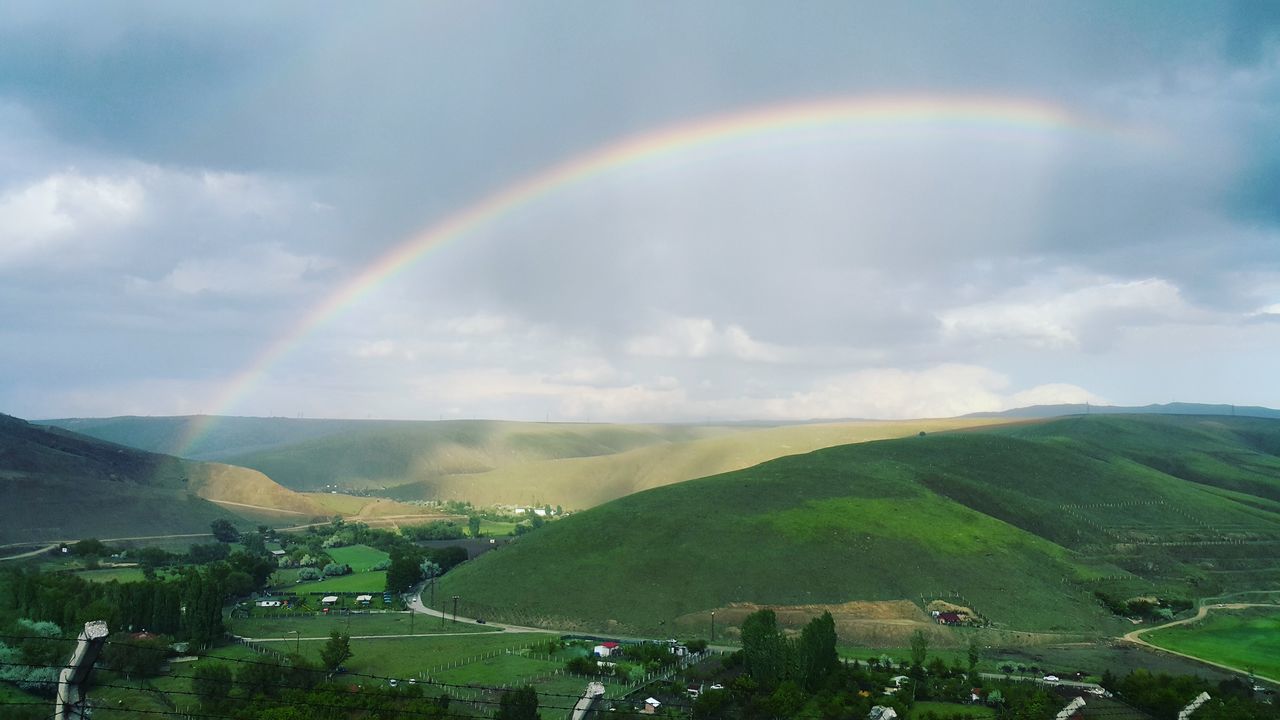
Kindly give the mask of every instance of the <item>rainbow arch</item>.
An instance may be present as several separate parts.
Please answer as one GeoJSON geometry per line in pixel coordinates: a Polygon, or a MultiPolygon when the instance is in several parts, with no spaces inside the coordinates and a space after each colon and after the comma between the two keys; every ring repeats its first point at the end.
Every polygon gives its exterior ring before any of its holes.
{"type": "Polygon", "coordinates": [[[539,200],[615,170],[649,160],[715,144],[774,133],[803,132],[841,126],[922,126],[961,127],[972,124],[1015,130],[1082,133],[1119,137],[1137,134],[1132,131],[1047,102],[1031,99],[978,96],[884,96],[828,99],[766,107],[699,119],[624,138],[573,158],[500,189],[459,210],[390,248],[306,313],[297,324],[265,348],[227,383],[208,414],[192,420],[174,452],[182,456],[208,432],[218,415],[233,409],[267,374],[270,368],[322,325],[427,255],[431,251],[469,234],[539,200]]]}

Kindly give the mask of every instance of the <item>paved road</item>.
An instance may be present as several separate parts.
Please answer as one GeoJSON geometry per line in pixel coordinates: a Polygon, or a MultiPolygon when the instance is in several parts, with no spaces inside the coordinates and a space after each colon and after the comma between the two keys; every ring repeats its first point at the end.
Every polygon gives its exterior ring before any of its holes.
{"type": "MultiPolygon", "coordinates": [[[[1124,635],[1122,640],[1153,650],[1181,657],[1229,671],[1241,674],[1249,674],[1249,670],[1207,660],[1203,658],[1164,648],[1145,641],[1141,636],[1154,631],[1198,621],[1204,618],[1210,609],[1227,610],[1236,610],[1254,607],[1280,608],[1280,606],[1273,603],[1221,603],[1200,606],[1196,614],[1192,617],[1174,621],[1157,626],[1138,629],[1124,635]]],[[[1254,672],[1255,677],[1274,683],[1280,684],[1280,679],[1258,674],[1254,672]]]]}
{"type": "Polygon", "coordinates": [[[1102,690],[1101,686],[1095,683],[1081,682],[1070,680],[1046,681],[1041,677],[982,672],[978,674],[983,678],[1032,682],[1043,685],[1069,687],[1094,692],[1102,690]]]}
{"type": "MultiPolygon", "coordinates": [[[[435,617],[454,618],[451,614],[435,610],[424,605],[421,600],[421,591],[425,585],[418,585],[411,592],[408,607],[415,612],[435,617]]],[[[497,628],[510,631],[550,634],[564,634],[566,631],[491,623],[485,623],[497,628]]],[[[475,624],[476,619],[457,616],[457,621],[467,623],[475,624]]]]}

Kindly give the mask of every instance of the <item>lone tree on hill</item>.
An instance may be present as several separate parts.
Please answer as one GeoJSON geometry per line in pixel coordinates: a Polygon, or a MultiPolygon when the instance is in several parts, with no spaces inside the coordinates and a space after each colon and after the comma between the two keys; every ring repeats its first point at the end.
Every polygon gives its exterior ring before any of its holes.
{"type": "Polygon", "coordinates": [[[210,526],[212,534],[217,541],[225,543],[231,543],[236,541],[239,537],[239,532],[230,521],[223,519],[218,519],[211,522],[210,526]]]}

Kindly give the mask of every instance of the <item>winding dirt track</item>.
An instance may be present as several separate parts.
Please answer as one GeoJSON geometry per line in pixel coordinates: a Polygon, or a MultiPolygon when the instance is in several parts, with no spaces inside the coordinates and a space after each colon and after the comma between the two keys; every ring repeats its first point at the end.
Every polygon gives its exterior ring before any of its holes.
{"type": "MultiPolygon", "coordinates": [[[[1144,640],[1141,636],[1151,632],[1185,624],[1197,622],[1207,616],[1209,610],[1238,610],[1257,607],[1270,608],[1280,608],[1280,606],[1272,603],[1219,603],[1221,604],[1201,605],[1194,616],[1156,626],[1139,629],[1125,634],[1121,639],[1154,651],[1177,656],[1222,669],[1242,674],[1248,674],[1248,670],[1212,661],[1196,656],[1157,646],[1144,640]]],[[[1254,676],[1280,685],[1280,679],[1259,674],[1255,672],[1254,676]]]]}

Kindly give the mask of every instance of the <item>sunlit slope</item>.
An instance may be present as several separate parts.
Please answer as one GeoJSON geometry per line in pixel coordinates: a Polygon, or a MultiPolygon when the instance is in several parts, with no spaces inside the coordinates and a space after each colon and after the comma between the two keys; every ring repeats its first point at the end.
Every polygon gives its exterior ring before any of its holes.
{"type": "MultiPolygon", "coordinates": [[[[1114,629],[1113,621],[1091,596],[1119,579],[1150,588],[1167,583],[1166,574],[1201,573],[1196,582],[1206,589],[1223,580],[1202,566],[1162,563],[1166,542],[1192,542],[1222,548],[1224,533],[1248,533],[1249,542],[1274,543],[1280,536],[1280,509],[1268,500],[1161,473],[1132,458],[1148,447],[1140,441],[1108,443],[1107,438],[1199,431],[1195,419],[1149,422],[1143,418],[1089,418],[1022,427],[936,435],[843,446],[780,459],[740,471],[667,486],[625,497],[558,521],[498,553],[491,553],[448,574],[437,597],[459,596],[493,617],[655,630],[682,616],[742,602],[793,604],[928,598],[952,591],[1002,628],[1025,630],[1114,629]],[[1154,565],[1143,559],[1153,548],[1154,565]]],[[[1277,458],[1262,448],[1280,433],[1280,422],[1214,420],[1230,428],[1216,441],[1185,452],[1185,458],[1252,453],[1250,463],[1266,466],[1277,458]]]]}
{"type": "Polygon", "coordinates": [[[478,504],[508,503],[561,505],[567,508],[586,508],[639,491],[696,478],[746,468],[781,456],[799,454],[837,445],[1004,423],[1008,420],[967,418],[959,419],[895,421],[861,421],[825,424],[811,424],[752,429],[682,442],[653,445],[611,455],[518,463],[481,473],[446,475],[390,490],[395,497],[465,499],[478,504]]]}
{"type": "Polygon", "coordinates": [[[0,543],[66,539],[208,532],[210,522],[216,518],[294,521],[324,514],[324,507],[274,483],[256,471],[184,460],[161,454],[143,452],[58,429],[33,425],[9,416],[0,416],[0,527],[0,543]]]}
{"type": "Polygon", "coordinates": [[[284,488],[257,470],[218,463],[185,461],[188,471],[188,488],[199,496],[212,501],[240,514],[256,515],[262,513],[280,516],[308,517],[332,514],[323,504],[304,494],[284,488]]]}
{"type": "Polygon", "coordinates": [[[354,488],[387,487],[450,475],[482,473],[499,468],[556,458],[610,455],[646,446],[666,446],[677,442],[735,432],[739,429],[678,425],[618,425],[512,422],[471,420],[463,421],[385,423],[371,422],[368,427],[259,452],[226,457],[224,462],[258,469],[279,483],[295,489],[316,489],[331,484],[354,488]]]}

